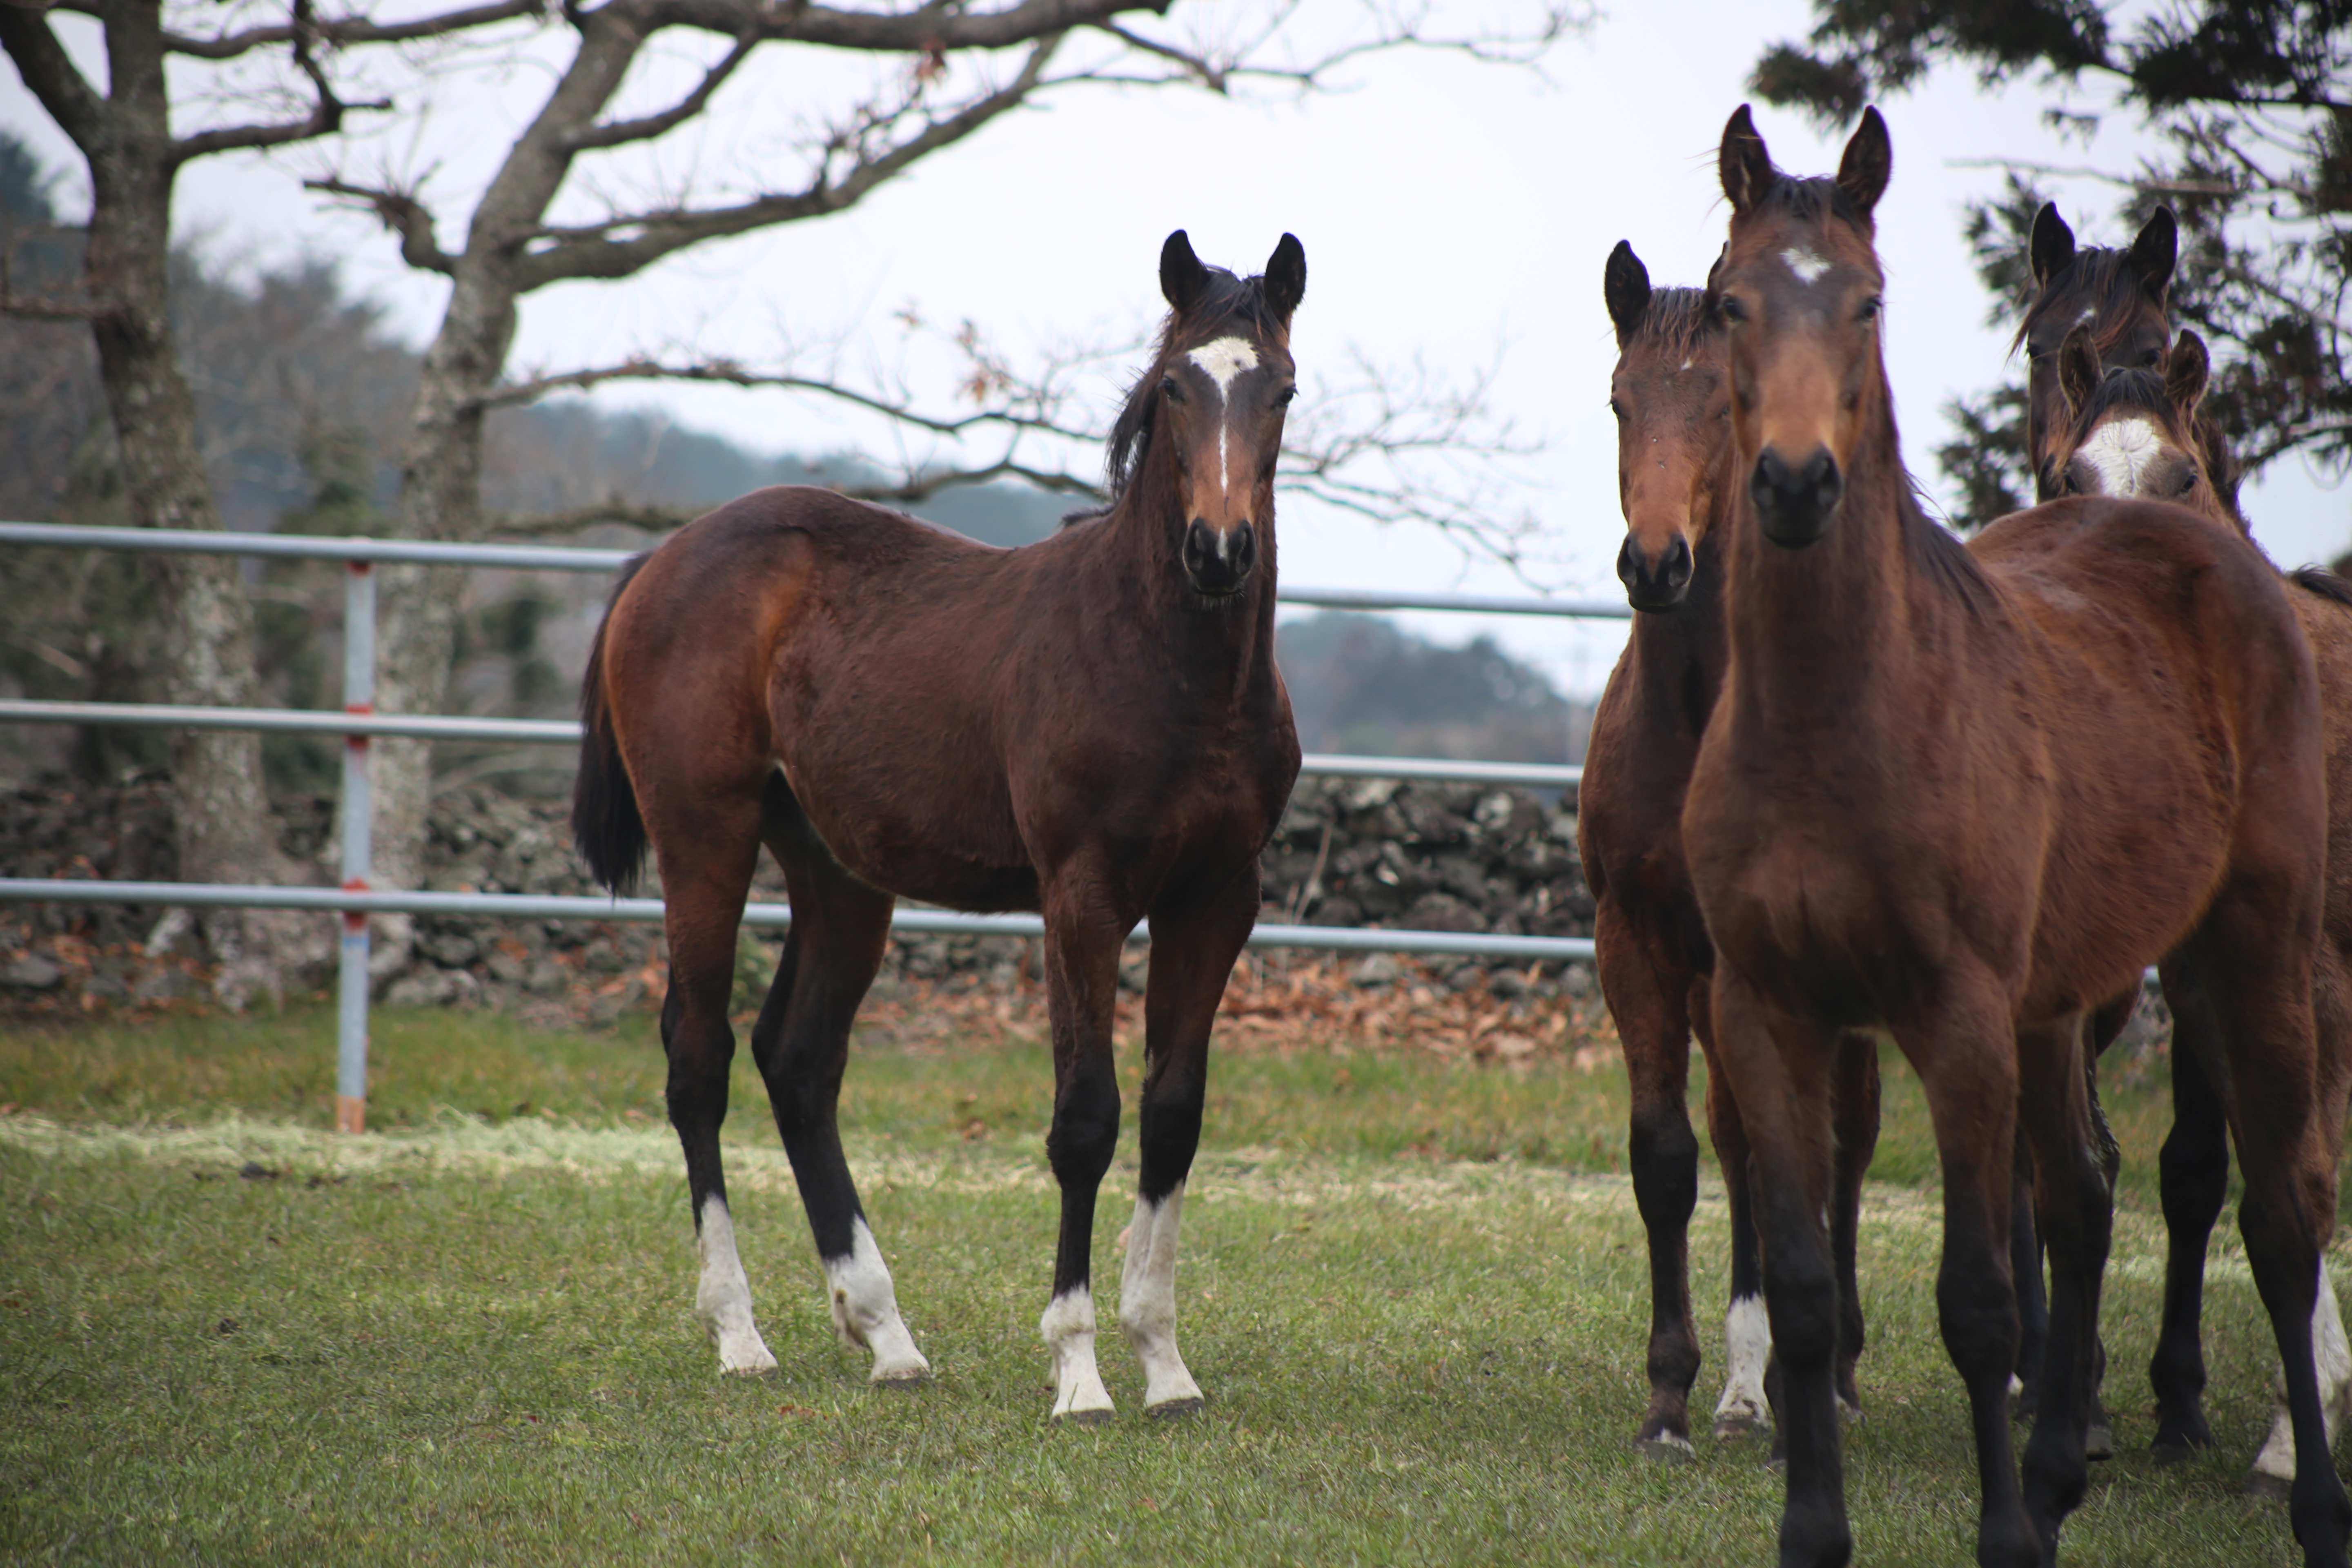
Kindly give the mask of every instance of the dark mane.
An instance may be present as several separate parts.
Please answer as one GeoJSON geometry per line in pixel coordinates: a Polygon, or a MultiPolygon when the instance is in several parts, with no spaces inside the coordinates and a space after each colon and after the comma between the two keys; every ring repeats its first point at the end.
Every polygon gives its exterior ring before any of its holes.
{"type": "MultiPolygon", "coordinates": [[[[1118,504],[1147,447],[1156,423],[1157,390],[1174,346],[1179,320],[1172,310],[1162,328],[1152,362],[1136,379],[1110,433],[1107,460],[1107,487],[1112,508],[1118,504]]],[[[1255,338],[1279,333],[1283,327],[1265,301],[1264,277],[1254,275],[1244,279],[1225,269],[1211,266],[1202,295],[1183,326],[1209,339],[1221,334],[1219,329],[1235,326],[1255,338]]]]}
{"type": "Polygon", "coordinates": [[[1701,340],[1714,321],[1706,289],[1687,287],[1654,288],[1649,295],[1634,333],[1636,338],[1655,341],[1666,354],[1689,357],[1699,348],[1701,340]]]}
{"type": "Polygon", "coordinates": [[[2078,313],[2086,302],[2095,312],[2092,319],[2103,327],[2093,342],[2103,360],[2133,323],[2135,305],[2147,302],[2142,280],[2126,250],[2102,247],[2080,247],[2058,275],[2058,286],[2041,288],[2028,308],[2009,349],[2012,354],[2061,303],[2078,313]]]}
{"type": "Polygon", "coordinates": [[[2352,584],[2328,568],[2315,564],[2299,567],[2290,574],[2292,580],[2299,588],[2347,607],[2352,607],[2352,584]]]}

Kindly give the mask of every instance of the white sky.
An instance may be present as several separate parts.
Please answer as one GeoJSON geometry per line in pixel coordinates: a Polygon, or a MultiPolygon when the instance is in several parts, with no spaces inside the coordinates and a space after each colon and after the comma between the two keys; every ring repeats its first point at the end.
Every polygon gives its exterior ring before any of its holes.
{"type": "MultiPolygon", "coordinates": [[[[528,300],[511,367],[557,369],[688,349],[755,360],[790,343],[838,342],[846,363],[893,366],[905,355],[896,312],[910,305],[934,323],[971,320],[1013,350],[1127,331],[1160,312],[1155,258],[1168,231],[1185,226],[1204,260],[1255,272],[1286,229],[1302,238],[1310,279],[1292,342],[1308,396],[1319,374],[1345,380],[1350,353],[1465,380],[1499,361],[1492,406],[1544,450],[1510,465],[1510,506],[1544,524],[1530,577],[1564,595],[1617,597],[1614,429],[1604,405],[1615,347],[1599,289],[1607,251],[1629,238],[1659,285],[1701,281],[1727,222],[1714,172],[1717,138],[1764,44],[1803,35],[1811,16],[1801,0],[1627,5],[1554,49],[1538,73],[1423,54],[1372,59],[1348,72],[1349,91],[1297,101],[1239,103],[1189,90],[1083,89],[996,124],[845,214],[694,250],[626,283],[564,285],[528,300]]],[[[2038,120],[2049,94],[2031,83],[1985,96],[1962,71],[1883,105],[1894,136],[1895,178],[1876,214],[1888,280],[1885,342],[1911,465],[1934,489],[1944,402],[2014,374],[1960,238],[1960,205],[1999,186],[1998,171],[1954,164],[1994,156],[2126,168],[2136,144],[2124,120],[2089,148],[2060,142],[2038,120]]],[[[445,282],[404,268],[388,235],[299,188],[321,160],[318,151],[199,161],[182,175],[178,223],[258,262],[327,254],[420,346],[437,321],[445,282]]],[[[715,119],[635,176],[709,201],[761,176],[792,184],[794,108],[856,89],[867,68],[809,51],[771,50],[744,68],[715,119]]],[[[434,170],[425,190],[451,245],[502,132],[535,107],[551,76],[530,63],[494,70],[460,57],[439,62],[433,114],[367,143],[346,169],[434,170]]],[[[1282,575],[1291,584],[1520,593],[1526,585],[1438,539],[1292,502],[1281,513],[1282,575]]],[[[762,451],[819,451],[877,440],[871,427],[777,393],[635,385],[599,394],[607,407],[654,406],[762,451]]],[[[1622,623],[1425,616],[1407,619],[1444,641],[1486,629],[1573,693],[1596,692],[1623,637],[1622,623]]],[[[2329,557],[2352,543],[2347,499],[2290,459],[2244,498],[2258,537],[2284,565],[2329,557]]],[[[1832,172],[1843,137],[1820,138],[1794,115],[1763,109],[1758,121],[1780,166],[1800,174],[1832,172]]],[[[54,167],[79,165],[12,72],[0,79],[0,123],[30,139],[54,167]]],[[[2049,181],[2083,242],[2120,244],[2112,192],[2086,182],[2049,181]]],[[[636,112],[661,100],[691,67],[682,45],[632,81],[636,112]]],[[[1184,0],[1174,25],[1230,26],[1242,0],[1184,0]]],[[[1099,377],[1089,401],[1106,426],[1131,366],[1099,377]]],[[[1351,15],[1340,0],[1308,0],[1305,26],[1351,15]]],[[[1438,5],[1439,24],[1508,3],[1438,5]]]]}

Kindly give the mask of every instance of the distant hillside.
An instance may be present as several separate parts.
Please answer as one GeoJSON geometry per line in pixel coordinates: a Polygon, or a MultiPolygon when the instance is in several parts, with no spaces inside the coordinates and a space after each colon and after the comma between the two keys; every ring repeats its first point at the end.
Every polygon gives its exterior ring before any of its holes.
{"type": "Polygon", "coordinates": [[[1289,689],[1303,749],[1310,751],[1551,763],[1580,761],[1591,721],[1591,706],[1564,700],[1540,672],[1514,659],[1483,634],[1459,648],[1434,644],[1381,616],[1326,611],[1279,626],[1277,657],[1289,689]]]}

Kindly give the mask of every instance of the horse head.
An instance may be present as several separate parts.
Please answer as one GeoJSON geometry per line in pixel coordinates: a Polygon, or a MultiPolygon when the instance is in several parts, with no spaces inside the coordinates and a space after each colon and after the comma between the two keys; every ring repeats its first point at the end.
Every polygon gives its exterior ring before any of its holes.
{"type": "Polygon", "coordinates": [[[1123,496],[1131,479],[1172,494],[1179,561],[1192,590],[1211,600],[1231,600],[1245,587],[1261,555],[1271,555],[1274,478],[1287,406],[1296,394],[1295,367],[1287,347],[1290,319],[1304,293],[1306,268],[1302,247],[1295,237],[1284,234],[1261,276],[1245,279],[1201,262],[1181,228],[1163,244],[1160,269],[1162,291],[1171,308],[1154,361],[1139,382],[1112,434],[1112,489],[1123,496]]]}
{"type": "Polygon", "coordinates": [[[2178,255],[2178,227],[2170,208],[2158,206],[2127,248],[2079,247],[2053,202],[2037,213],[2029,247],[2029,268],[2036,289],[2012,346],[2022,344],[2028,354],[2028,447],[2035,470],[2037,499],[2046,500],[2065,493],[2059,482],[2067,419],[2059,404],[2058,350],[2077,329],[2086,330],[2100,368],[2158,370],[2172,340],[2168,294],[2178,255]]]}
{"type": "Polygon", "coordinates": [[[1622,349],[1611,383],[1610,408],[1617,422],[1621,506],[1628,529],[1616,570],[1636,611],[1664,611],[1681,603],[1689,586],[1698,547],[1713,512],[1728,447],[1729,395],[1721,325],[1707,309],[1706,290],[1687,288],[1653,289],[1645,268],[1626,241],[1618,243],[1604,268],[1604,297],[1622,349]]]}
{"type": "Polygon", "coordinates": [[[2162,358],[2161,369],[2102,367],[2093,331],[2082,324],[2067,334],[2054,358],[2058,437],[2052,445],[2058,494],[2127,497],[2169,501],[2243,528],[2209,469],[2198,416],[2210,373],[2206,347],[2195,332],[2183,331],[2162,358]]]}
{"type": "Polygon", "coordinates": [[[1727,248],[1708,288],[1726,333],[1733,437],[1744,479],[1767,539],[1788,548],[1810,544],[1823,535],[1836,518],[1858,446],[1874,423],[1893,429],[1878,333],[1883,277],[1874,248],[1873,212],[1891,173],[1891,142],[1883,119],[1870,108],[1846,147],[1835,179],[1794,179],[1776,170],[1744,104],[1728,121],[1719,150],[1720,182],[1733,209],[1727,248]]]}

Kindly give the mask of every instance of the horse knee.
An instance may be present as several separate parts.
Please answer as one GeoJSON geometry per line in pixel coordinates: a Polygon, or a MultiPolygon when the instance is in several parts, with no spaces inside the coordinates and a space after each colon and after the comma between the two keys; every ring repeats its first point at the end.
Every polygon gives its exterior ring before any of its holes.
{"type": "Polygon", "coordinates": [[[1119,1096],[1114,1073],[1107,1062],[1098,1068],[1083,1068],[1074,1074],[1060,1092],[1047,1142],[1048,1161],[1058,1180],[1065,1185],[1076,1182],[1096,1186],[1108,1170],[1115,1152],[1119,1118],[1119,1096]]]}
{"type": "Polygon", "coordinates": [[[1768,1300],[1774,1353],[1790,1368],[1820,1366],[1828,1363],[1837,1350],[1842,1321],[1840,1295],[1834,1274],[1814,1258],[1800,1262],[1777,1254],[1767,1262],[1768,1300]]]}

